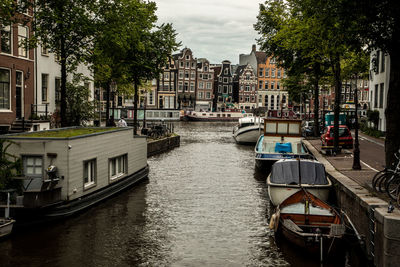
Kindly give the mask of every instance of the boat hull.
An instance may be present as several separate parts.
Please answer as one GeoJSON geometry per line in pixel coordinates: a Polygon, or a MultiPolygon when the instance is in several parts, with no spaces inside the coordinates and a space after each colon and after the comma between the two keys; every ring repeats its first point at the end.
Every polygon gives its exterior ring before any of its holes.
{"type": "Polygon", "coordinates": [[[260,136],[263,132],[263,129],[258,125],[251,125],[253,126],[249,126],[238,129],[239,130],[234,131],[233,136],[237,144],[241,144],[252,145],[256,144],[260,136]]]}
{"type": "Polygon", "coordinates": [[[70,201],[64,201],[40,208],[22,208],[16,209],[13,217],[17,220],[16,226],[21,227],[28,226],[32,224],[42,223],[75,215],[122,191],[127,189],[142,180],[147,178],[149,172],[149,168],[147,165],[146,167],[133,174],[126,177],[117,182],[111,184],[96,191],[77,199],[70,201]]]}
{"type": "MultiPolygon", "coordinates": [[[[267,180],[269,198],[273,205],[276,206],[280,205],[284,200],[301,190],[300,186],[296,185],[285,185],[271,184],[269,176],[267,180]]],[[[311,185],[303,184],[302,187],[322,201],[327,201],[328,199],[331,186],[330,180],[328,185],[311,185]]]]}
{"type": "Polygon", "coordinates": [[[3,238],[11,234],[15,221],[16,220],[6,219],[8,220],[2,219],[0,219],[0,238],[3,238]]]}

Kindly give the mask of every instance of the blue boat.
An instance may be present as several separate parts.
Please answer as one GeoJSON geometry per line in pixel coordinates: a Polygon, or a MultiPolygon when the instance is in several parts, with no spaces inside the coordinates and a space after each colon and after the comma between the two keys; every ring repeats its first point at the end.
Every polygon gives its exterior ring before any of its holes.
{"type": "Polygon", "coordinates": [[[255,159],[256,167],[260,169],[270,169],[273,164],[280,159],[305,158],[309,159],[313,157],[303,143],[303,138],[301,134],[301,120],[271,119],[264,119],[264,134],[260,136],[255,147],[255,159]]]}

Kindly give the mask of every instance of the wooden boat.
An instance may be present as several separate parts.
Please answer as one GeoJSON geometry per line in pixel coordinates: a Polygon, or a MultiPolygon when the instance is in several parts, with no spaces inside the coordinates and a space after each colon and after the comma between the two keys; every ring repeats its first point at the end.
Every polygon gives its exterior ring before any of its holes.
{"type": "Polygon", "coordinates": [[[264,121],[264,134],[260,136],[255,147],[255,164],[258,169],[265,169],[269,170],[271,168],[272,164],[281,159],[299,158],[297,157],[306,158],[312,158],[307,149],[302,142],[303,138],[301,134],[301,120],[285,119],[276,119],[266,118],[264,121]]]}
{"type": "Polygon", "coordinates": [[[305,159],[300,161],[296,159],[285,159],[275,162],[272,166],[271,172],[267,179],[268,192],[270,200],[275,206],[279,205],[286,199],[303,188],[321,200],[326,201],[328,200],[330,188],[332,187],[332,183],[326,175],[324,165],[318,161],[305,159]],[[299,183],[299,167],[301,171],[301,186],[299,183]]]}
{"type": "Polygon", "coordinates": [[[343,245],[343,238],[345,231],[345,225],[338,213],[332,207],[305,190],[301,190],[288,198],[279,205],[276,212],[271,219],[270,228],[274,229],[276,234],[281,234],[290,242],[315,255],[320,255],[321,260],[328,256],[337,255],[336,253],[340,252],[343,245]]]}
{"type": "Polygon", "coordinates": [[[256,143],[260,136],[263,132],[263,119],[264,118],[248,116],[250,117],[239,118],[239,122],[233,129],[233,137],[235,140],[237,144],[244,144],[248,145],[252,144],[252,145],[256,144],[256,143]]]}

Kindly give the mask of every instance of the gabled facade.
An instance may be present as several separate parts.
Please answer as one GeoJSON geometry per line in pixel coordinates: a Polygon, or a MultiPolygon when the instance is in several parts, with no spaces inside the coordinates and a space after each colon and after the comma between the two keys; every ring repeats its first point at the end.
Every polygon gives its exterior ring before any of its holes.
{"type": "Polygon", "coordinates": [[[258,99],[257,82],[257,78],[251,65],[247,64],[248,65],[240,66],[238,67],[234,78],[235,86],[237,89],[238,94],[237,98],[238,106],[240,109],[249,111],[253,109],[258,107],[258,99]]]}
{"type": "Polygon", "coordinates": [[[178,109],[190,110],[194,110],[195,106],[196,98],[196,81],[197,71],[197,59],[193,57],[192,51],[188,48],[185,48],[178,54],[173,55],[178,72],[178,76],[177,80],[178,82],[177,101],[178,105],[178,109]]]}
{"type": "Polygon", "coordinates": [[[222,62],[221,67],[214,67],[214,87],[215,85],[214,94],[214,109],[217,111],[225,111],[226,108],[234,107],[233,86],[233,74],[232,69],[231,62],[227,60],[222,62]]]}
{"type": "Polygon", "coordinates": [[[239,57],[240,65],[245,65],[249,64],[256,70],[257,80],[258,80],[257,84],[258,92],[259,106],[265,107],[266,110],[276,110],[283,109],[288,107],[288,93],[283,87],[281,83],[281,79],[285,77],[285,73],[284,69],[277,67],[276,61],[274,57],[267,57],[266,53],[258,51],[256,51],[256,46],[252,45],[252,50],[249,55],[241,54],[239,57]]]}
{"type": "Polygon", "coordinates": [[[7,132],[14,121],[21,118],[29,119],[31,115],[31,110],[34,103],[34,49],[27,49],[25,45],[30,37],[32,37],[32,17],[33,13],[31,7],[23,14],[18,14],[17,16],[28,22],[26,24],[12,23],[5,25],[0,25],[0,132],[7,132]]]}
{"type": "Polygon", "coordinates": [[[167,65],[164,67],[163,72],[160,76],[157,82],[157,93],[158,97],[157,100],[157,104],[159,109],[177,109],[177,100],[178,68],[175,61],[171,58],[169,58],[167,65]]]}
{"type": "Polygon", "coordinates": [[[197,85],[196,102],[195,111],[212,111],[213,104],[214,84],[214,71],[211,69],[209,61],[203,58],[198,60],[197,67],[197,85]]]}

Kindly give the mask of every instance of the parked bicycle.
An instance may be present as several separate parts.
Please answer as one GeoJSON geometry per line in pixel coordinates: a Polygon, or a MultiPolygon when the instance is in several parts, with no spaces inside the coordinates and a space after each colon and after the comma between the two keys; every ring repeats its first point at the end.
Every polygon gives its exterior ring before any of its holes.
{"type": "Polygon", "coordinates": [[[400,188],[398,188],[400,185],[400,148],[399,151],[395,153],[395,157],[397,158],[397,162],[394,169],[389,168],[385,168],[385,169],[375,174],[375,175],[372,180],[372,187],[377,191],[382,192],[386,192],[391,199],[396,200],[397,200],[398,196],[399,191],[400,193],[400,188]]]}

